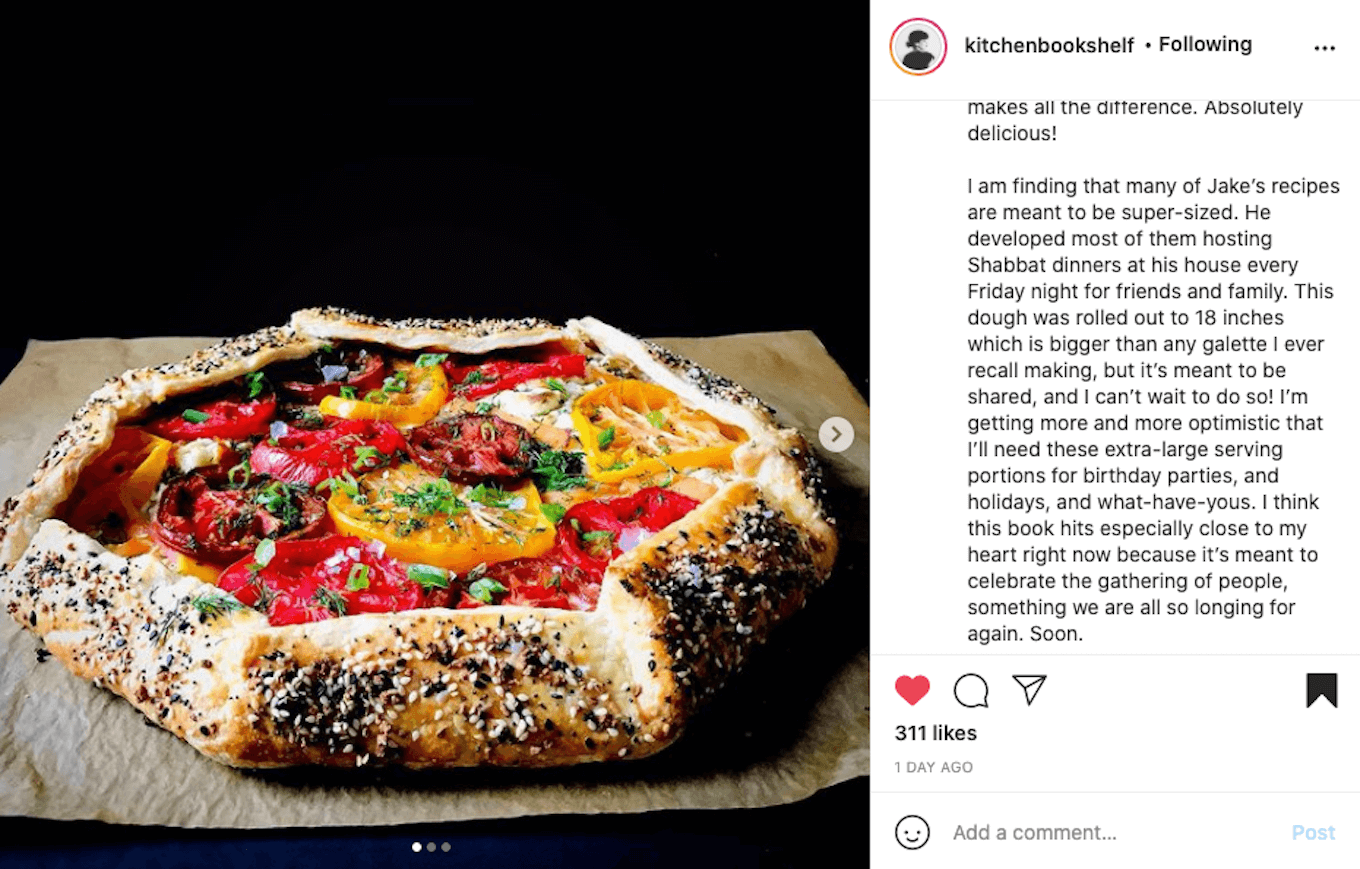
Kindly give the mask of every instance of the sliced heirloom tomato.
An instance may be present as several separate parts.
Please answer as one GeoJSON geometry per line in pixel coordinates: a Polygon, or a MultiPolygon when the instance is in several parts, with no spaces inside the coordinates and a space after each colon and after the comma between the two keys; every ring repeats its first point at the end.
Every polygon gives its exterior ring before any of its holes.
{"type": "Polygon", "coordinates": [[[326,516],[325,503],[320,497],[274,481],[241,489],[213,489],[201,472],[195,472],[170,484],[162,494],[155,516],[154,531],[156,539],[164,546],[202,562],[218,565],[234,561],[253,551],[262,540],[313,536],[320,531],[326,516]]]}
{"type": "Polygon", "coordinates": [[[470,583],[460,599],[459,608],[473,608],[490,602],[586,610],[596,607],[603,574],[612,560],[697,508],[700,502],[663,488],[651,487],[629,496],[582,502],[567,510],[559,524],[554,548],[540,557],[516,559],[488,565],[479,580],[484,584],[470,583]]]}
{"type": "Polygon", "coordinates": [[[461,573],[480,564],[543,554],[552,546],[555,534],[553,524],[543,515],[538,490],[528,481],[506,491],[482,484],[472,487],[431,475],[412,463],[362,476],[354,486],[334,485],[328,504],[331,519],[339,531],[386,544],[391,555],[404,561],[432,565],[461,573]]]}
{"type": "Polygon", "coordinates": [[[277,407],[275,398],[271,395],[254,401],[239,401],[227,399],[198,403],[175,416],[166,417],[147,423],[146,429],[156,435],[173,441],[188,441],[203,438],[217,438],[227,440],[240,440],[266,433],[275,416],[277,407]]]}
{"type": "Polygon", "coordinates": [[[443,363],[452,392],[469,399],[474,399],[508,389],[528,380],[548,378],[579,378],[585,375],[586,356],[579,354],[557,354],[538,362],[521,362],[510,360],[503,360],[474,365],[458,365],[448,361],[443,363]]]}
{"type": "Polygon", "coordinates": [[[300,364],[293,365],[283,371],[280,376],[291,378],[278,381],[278,390],[287,398],[309,404],[319,404],[326,396],[340,396],[343,388],[353,390],[356,395],[362,395],[372,390],[380,389],[387,372],[387,363],[380,354],[364,349],[339,352],[321,352],[300,364]]]}
{"type": "Polygon", "coordinates": [[[273,625],[297,624],[362,613],[396,612],[431,606],[448,606],[452,599],[447,576],[426,566],[407,567],[384,553],[382,544],[350,536],[330,535],[318,538],[280,541],[232,564],[219,576],[218,585],[246,605],[264,611],[273,625]]]}
{"type": "Polygon", "coordinates": [[[348,398],[337,396],[328,396],[322,399],[319,407],[321,414],[349,419],[367,419],[387,422],[397,425],[419,425],[432,419],[440,410],[448,398],[447,380],[439,363],[421,364],[399,361],[393,364],[393,373],[383,381],[382,387],[348,398]]]}
{"type": "Polygon", "coordinates": [[[749,438],[741,428],[719,421],[705,412],[684,405],[676,394],[660,386],[635,380],[619,380],[599,387],[579,397],[572,408],[573,425],[587,457],[587,473],[598,482],[615,482],[634,477],[696,467],[730,468],[732,450],[749,438]]]}
{"type": "MultiPolygon", "coordinates": [[[[92,534],[107,543],[127,545],[133,528],[143,522],[142,511],[150,499],[168,463],[172,443],[136,427],[117,427],[109,447],[82,471],[65,509],[66,522],[77,530],[92,534]]],[[[136,554],[129,551],[119,554],[136,554]]]]}
{"type": "Polygon", "coordinates": [[[457,606],[461,609],[475,608],[489,604],[527,606],[586,611],[593,610],[597,604],[603,574],[589,572],[579,567],[560,563],[550,551],[547,555],[535,558],[522,558],[491,565],[486,571],[475,576],[465,585],[457,606]]]}
{"type": "Polygon", "coordinates": [[[411,457],[421,467],[435,476],[490,478],[505,480],[520,478],[527,474],[533,462],[526,450],[533,441],[525,428],[492,415],[462,414],[452,418],[427,424],[411,431],[408,436],[411,457]]]}
{"type": "Polygon", "coordinates": [[[327,427],[317,430],[305,430],[283,424],[283,431],[276,436],[258,443],[250,455],[250,468],[253,473],[267,475],[284,482],[304,485],[313,488],[328,479],[350,473],[361,473],[386,466],[397,452],[406,449],[406,441],[398,430],[389,423],[370,420],[350,420],[327,418],[327,427]]]}
{"type": "Polygon", "coordinates": [[[602,572],[613,559],[684,516],[698,506],[698,501],[660,487],[649,487],[629,496],[588,501],[577,504],[567,510],[564,516],[557,550],[565,563],[577,565],[587,570],[602,572]]]}

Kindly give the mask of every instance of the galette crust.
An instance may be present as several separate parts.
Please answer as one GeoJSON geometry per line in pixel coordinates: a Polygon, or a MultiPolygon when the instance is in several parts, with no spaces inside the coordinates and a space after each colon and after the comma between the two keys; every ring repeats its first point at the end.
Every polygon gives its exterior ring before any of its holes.
{"type": "Polygon", "coordinates": [[[0,604],[76,674],[123,696],[152,720],[215,760],[237,767],[391,764],[413,767],[481,765],[551,766],[648,755],[674,742],[693,712],[734,674],[774,625],[797,610],[830,572],[838,542],[824,507],[819,467],[800,434],[777,426],[771,410],[739,386],[664,350],[588,317],[559,327],[542,321],[382,321],[327,307],[297,312],[288,325],[221,342],[178,363],[125,372],[96,391],[57,438],[27,488],[0,510],[0,604]],[[68,497],[82,468],[111,442],[115,426],[168,397],[224,382],[278,361],[301,358],[333,340],[367,341],[412,350],[427,348],[479,354],[506,347],[587,342],[751,437],[732,455],[737,477],[687,516],[614,561],[605,573],[597,609],[587,612],[508,606],[358,615],[276,628],[254,610],[214,615],[199,613],[189,602],[214,588],[196,578],[174,574],[149,556],[121,558],[51,515],[68,497]]]}

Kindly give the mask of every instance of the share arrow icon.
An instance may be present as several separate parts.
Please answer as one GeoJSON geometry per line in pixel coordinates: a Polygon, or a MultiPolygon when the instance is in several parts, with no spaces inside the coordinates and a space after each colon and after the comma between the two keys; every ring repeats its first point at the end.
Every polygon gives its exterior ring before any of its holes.
{"type": "Polygon", "coordinates": [[[1047,678],[1047,675],[1013,675],[1013,679],[1017,682],[1024,691],[1027,703],[1027,706],[1032,705],[1039,692],[1047,678]]]}

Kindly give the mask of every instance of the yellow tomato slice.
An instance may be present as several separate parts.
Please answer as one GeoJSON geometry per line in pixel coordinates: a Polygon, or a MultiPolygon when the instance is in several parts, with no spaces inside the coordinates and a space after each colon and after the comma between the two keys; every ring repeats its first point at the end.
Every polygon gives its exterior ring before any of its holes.
{"type": "Polygon", "coordinates": [[[334,487],[327,506],[339,532],[384,542],[387,554],[405,562],[433,565],[462,573],[480,564],[541,555],[551,548],[555,539],[555,525],[542,514],[539,493],[531,481],[507,490],[457,484],[429,474],[412,463],[362,476],[353,492],[334,487]]]}
{"type": "Polygon", "coordinates": [[[119,427],[110,447],[83,471],[68,501],[67,523],[78,530],[87,531],[101,524],[111,515],[119,515],[125,527],[131,527],[140,517],[141,511],[150,499],[167,465],[173,443],[134,427],[119,427]]]}
{"type": "Polygon", "coordinates": [[[573,424],[586,456],[587,473],[598,482],[614,482],[634,477],[693,467],[731,467],[731,452],[749,437],[742,429],[719,421],[707,413],[684,405],[676,394],[660,386],[635,380],[619,380],[599,387],[579,397],[573,405],[573,424]]]}
{"type": "Polygon", "coordinates": [[[319,409],[322,414],[350,419],[367,419],[384,421],[397,425],[421,425],[437,415],[449,396],[447,381],[441,365],[417,366],[409,362],[395,362],[393,376],[388,378],[383,389],[352,399],[329,395],[322,399],[319,409]]]}
{"type": "Polygon", "coordinates": [[[123,557],[130,558],[151,551],[153,547],[152,543],[146,536],[135,536],[123,543],[110,545],[106,547],[110,552],[123,557]]]}
{"type": "Polygon", "coordinates": [[[224,568],[202,562],[181,553],[171,551],[166,553],[169,558],[169,566],[178,573],[193,576],[211,584],[215,585],[224,568]]]}

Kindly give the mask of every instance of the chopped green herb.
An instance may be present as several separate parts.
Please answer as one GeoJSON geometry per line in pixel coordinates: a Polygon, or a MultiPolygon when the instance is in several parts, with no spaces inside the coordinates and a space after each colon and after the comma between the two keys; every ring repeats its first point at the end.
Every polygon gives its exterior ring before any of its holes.
{"type": "Polygon", "coordinates": [[[265,583],[256,572],[251,577],[247,584],[256,591],[257,597],[256,602],[252,608],[267,615],[270,609],[278,594],[265,583]]]}
{"type": "Polygon", "coordinates": [[[488,379],[482,371],[474,369],[467,374],[462,381],[462,385],[486,383],[488,379]]]}
{"type": "Polygon", "coordinates": [[[453,577],[448,571],[434,566],[421,564],[410,564],[407,570],[408,578],[417,583],[427,590],[435,588],[448,588],[453,577]]]}
{"type": "Polygon", "coordinates": [[[357,480],[347,471],[342,477],[333,477],[323,481],[315,487],[319,491],[324,488],[329,488],[333,491],[337,489],[353,499],[357,499],[359,493],[357,480]]]}
{"type": "Polygon", "coordinates": [[[276,480],[269,483],[260,489],[255,498],[255,502],[261,505],[267,511],[281,520],[286,524],[292,524],[301,518],[301,512],[294,502],[291,491],[282,483],[276,480]]]}
{"type": "Polygon", "coordinates": [[[471,583],[468,588],[468,593],[474,598],[484,603],[493,604],[493,593],[505,593],[507,590],[502,584],[493,579],[482,578],[471,583]]]}
{"type": "Polygon", "coordinates": [[[357,392],[352,386],[341,386],[340,391],[340,396],[345,399],[352,400],[357,400],[357,392]]]}
{"type": "Polygon", "coordinates": [[[191,601],[191,605],[200,613],[208,617],[214,617],[231,612],[244,610],[245,606],[235,597],[219,593],[199,596],[191,601]]]}
{"type": "Polygon", "coordinates": [[[550,377],[546,379],[548,387],[565,395],[567,395],[567,389],[564,383],[560,379],[550,377]]]}
{"type": "Polygon", "coordinates": [[[271,562],[275,555],[276,551],[275,541],[271,539],[265,539],[260,541],[255,550],[253,562],[247,566],[248,571],[252,573],[257,573],[271,562]]]}
{"type": "Polygon", "coordinates": [[[395,372],[390,376],[384,379],[382,389],[382,393],[396,393],[404,391],[408,385],[408,375],[406,371],[402,370],[395,372]]]}
{"type": "Polygon", "coordinates": [[[355,460],[352,466],[355,471],[360,471],[378,467],[387,457],[375,447],[366,445],[355,448],[355,460]]]}
{"type": "Polygon", "coordinates": [[[466,507],[455,495],[451,483],[446,479],[440,478],[423,484],[418,487],[393,494],[393,502],[399,506],[410,508],[418,514],[427,516],[439,513],[449,514],[466,507]]]}
{"type": "Polygon", "coordinates": [[[565,514],[566,508],[558,504],[546,503],[540,504],[540,510],[545,517],[554,525],[561,521],[565,514]]]}
{"type": "Polygon", "coordinates": [[[241,462],[231,468],[228,472],[227,478],[229,485],[239,488],[244,488],[249,484],[251,477],[250,465],[248,459],[243,459],[241,462]]]}
{"type": "Polygon", "coordinates": [[[615,427],[611,425],[607,428],[599,432],[597,439],[598,448],[602,450],[608,449],[615,439],[615,427]]]}
{"type": "Polygon", "coordinates": [[[581,533],[578,528],[579,537],[582,543],[586,545],[588,552],[595,557],[606,557],[611,553],[614,545],[615,533],[607,530],[592,531],[581,533]]]}
{"type": "Polygon", "coordinates": [[[182,417],[185,421],[196,424],[205,422],[210,419],[210,415],[202,411],[190,408],[183,411],[182,417]]]}
{"type": "Polygon", "coordinates": [[[369,577],[370,569],[368,565],[362,564],[353,564],[346,579],[346,590],[353,591],[363,590],[369,588],[369,577]]]}
{"type": "Polygon", "coordinates": [[[537,484],[543,491],[558,491],[585,486],[587,482],[584,473],[584,453],[547,450],[539,454],[535,466],[532,470],[537,484]]]}
{"type": "Polygon", "coordinates": [[[321,345],[320,352],[326,353],[330,353],[334,352],[335,348],[330,343],[321,345]]]}
{"type": "Polygon", "coordinates": [[[346,612],[346,602],[344,597],[337,591],[321,585],[315,592],[313,598],[324,607],[342,617],[346,612]]]}
{"type": "Polygon", "coordinates": [[[510,493],[495,487],[487,487],[484,482],[479,484],[467,493],[469,500],[490,507],[500,509],[508,509],[514,497],[510,493]]]}
{"type": "Polygon", "coordinates": [[[386,403],[386,393],[381,390],[372,390],[365,394],[362,400],[371,403],[386,403]]]}
{"type": "Polygon", "coordinates": [[[248,390],[247,397],[253,399],[260,395],[268,385],[268,383],[263,372],[256,371],[246,375],[245,380],[248,390]]]}
{"type": "Polygon", "coordinates": [[[486,414],[491,412],[495,406],[491,401],[482,401],[477,403],[475,410],[479,414],[486,414]]]}
{"type": "Polygon", "coordinates": [[[432,367],[441,363],[448,358],[448,353],[427,353],[420,355],[415,363],[417,367],[432,367]]]}
{"type": "Polygon", "coordinates": [[[658,410],[653,410],[646,414],[647,421],[654,427],[659,429],[664,428],[665,418],[662,412],[658,410]]]}

